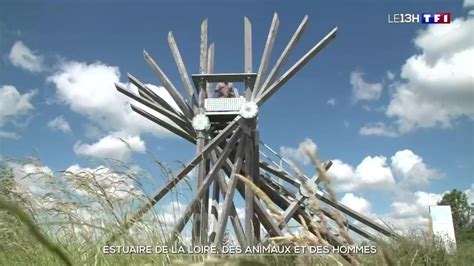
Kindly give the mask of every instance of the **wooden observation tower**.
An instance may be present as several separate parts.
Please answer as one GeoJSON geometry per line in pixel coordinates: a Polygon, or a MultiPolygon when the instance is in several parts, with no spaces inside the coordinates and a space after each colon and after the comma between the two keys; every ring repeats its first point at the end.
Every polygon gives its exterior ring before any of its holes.
{"type": "MultiPolygon", "coordinates": [[[[181,94],[152,57],[145,51],[145,58],[177,105],[176,109],[135,77],[129,74],[129,81],[137,86],[139,94],[132,93],[120,84],[116,84],[117,90],[167,118],[162,119],[133,104],[130,106],[134,111],[188,141],[196,144],[196,154],[184,168],[158,190],[145,206],[141,207],[131,219],[126,222],[123,229],[127,230],[166,195],[180,181],[196,168],[195,188],[193,198],[176,224],[173,233],[173,242],[182,231],[188,222],[192,219],[192,242],[196,245],[222,245],[225,230],[230,221],[240,246],[256,245],[268,237],[284,236],[283,226],[293,218],[301,224],[300,216],[309,224],[314,213],[306,208],[308,197],[316,197],[326,207],[321,210],[330,219],[335,219],[331,212],[337,210],[357,221],[387,236],[394,235],[391,231],[332,199],[325,191],[318,186],[319,181],[317,177],[296,176],[271,160],[261,151],[258,128],[258,109],[336,36],[337,27],[333,29],[316,44],[293,65],[283,73],[283,66],[306,28],[309,18],[305,16],[273,67],[268,73],[267,68],[279,24],[278,14],[274,14],[258,70],[254,73],[252,65],[252,33],[250,21],[244,17],[244,60],[245,70],[241,73],[213,73],[214,51],[214,44],[208,45],[207,18],[201,25],[200,64],[199,74],[195,74],[190,77],[171,31],[168,36],[168,41],[181,77],[186,98],[181,94]],[[212,87],[216,82],[231,82],[242,83],[245,89],[242,96],[230,98],[215,98],[212,87]],[[244,176],[268,195],[275,205],[281,209],[283,221],[277,221],[268,211],[259,196],[255,194],[249,183],[239,179],[238,175],[244,176]],[[242,222],[237,215],[234,197],[238,192],[245,201],[245,217],[242,222]],[[265,236],[260,232],[266,232],[265,236]]],[[[370,239],[372,234],[345,218],[344,227],[370,239]]],[[[344,239],[327,231],[323,236],[330,245],[341,245],[345,243],[344,239]]],[[[331,162],[325,164],[326,169],[330,168],[331,162]]],[[[316,234],[315,229],[309,228],[316,234]]]]}

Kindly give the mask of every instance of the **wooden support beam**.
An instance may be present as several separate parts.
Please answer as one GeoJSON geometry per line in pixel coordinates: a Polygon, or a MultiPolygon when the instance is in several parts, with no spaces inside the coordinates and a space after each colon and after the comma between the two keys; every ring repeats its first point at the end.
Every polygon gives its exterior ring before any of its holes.
{"type": "MultiPolygon", "coordinates": [[[[361,228],[346,221],[346,225],[347,224],[349,229],[368,239],[375,239],[373,235],[369,233],[365,230],[361,228]]],[[[264,176],[261,176],[262,179],[264,179],[267,185],[271,184],[276,187],[285,194],[290,196],[293,198],[297,198],[297,196],[286,188],[276,183],[264,176]]],[[[301,209],[296,208],[295,214],[294,214],[293,218],[299,214],[304,211],[301,209]]],[[[337,206],[336,204],[331,205],[331,204],[326,203],[325,200],[319,199],[324,202],[333,208],[337,209],[341,211],[337,206]]],[[[334,218],[330,215],[330,213],[323,209],[322,209],[324,214],[328,217],[332,219],[334,218]]],[[[362,221],[346,213],[346,214],[359,221],[363,223],[362,221]]],[[[318,198],[318,192],[314,195],[318,198]]],[[[286,211],[287,210],[291,207],[285,207],[286,211]]],[[[290,206],[290,201],[288,201],[288,206],[290,206]]]]}
{"type": "Polygon", "coordinates": [[[286,171],[281,171],[283,170],[278,169],[264,161],[260,161],[260,168],[280,178],[298,188],[300,188],[299,187],[301,183],[298,179],[296,179],[288,174],[286,171]]]}
{"type": "MultiPolygon", "coordinates": [[[[252,220],[254,216],[254,192],[247,184],[245,187],[245,194],[244,198],[245,202],[245,233],[247,237],[248,245],[250,246],[254,244],[254,235],[253,224],[252,220]]],[[[252,175],[252,163],[254,148],[252,144],[253,138],[249,135],[249,145],[247,145],[247,149],[245,151],[245,172],[246,176],[252,183],[254,179],[252,175]]]]}
{"type": "Polygon", "coordinates": [[[284,65],[289,56],[292,52],[297,43],[301,37],[308,23],[308,16],[306,15],[295,32],[282,53],[278,59],[276,63],[270,72],[262,86],[259,89],[257,97],[260,97],[269,85],[276,77],[281,69],[284,65]]]}
{"type": "Polygon", "coordinates": [[[351,217],[365,225],[386,236],[391,237],[396,237],[397,235],[394,231],[389,230],[373,221],[368,217],[360,213],[355,211],[341,203],[332,201],[329,197],[320,192],[315,194],[316,198],[329,205],[337,209],[347,215],[351,217]]]}
{"type": "MultiPolygon", "coordinates": [[[[258,198],[254,198],[254,209],[260,221],[265,228],[269,234],[270,236],[274,237],[278,236],[282,236],[283,234],[275,220],[272,218],[270,214],[266,211],[267,209],[260,201],[258,198]]],[[[240,194],[244,197],[245,193],[245,186],[241,180],[237,184],[237,189],[240,194]]]]}
{"type": "Polygon", "coordinates": [[[245,68],[244,72],[249,73],[253,72],[252,71],[252,28],[250,20],[246,17],[244,17],[244,64],[245,68]]]}
{"type": "MultiPolygon", "coordinates": [[[[180,117],[183,121],[188,119],[182,113],[175,109],[166,101],[160,96],[158,95],[154,92],[147,86],[131,74],[129,73],[126,75],[128,76],[128,80],[138,88],[140,96],[145,95],[146,95],[148,99],[155,102],[167,110],[175,114],[180,117]]],[[[123,88],[125,87],[120,86],[123,88]]],[[[116,85],[118,84],[117,82],[116,85]]]]}
{"type": "Polygon", "coordinates": [[[274,13],[274,14],[271,25],[266,42],[264,50],[259,67],[258,72],[257,78],[252,92],[252,99],[255,99],[264,79],[264,77],[267,67],[277,33],[279,25],[279,19],[277,13],[274,13]]]}
{"type": "Polygon", "coordinates": [[[170,180],[157,191],[153,197],[132,216],[132,218],[125,222],[125,223],[119,232],[111,237],[111,239],[107,242],[109,243],[113,241],[122,233],[127,230],[135,223],[141,219],[145,213],[146,213],[164,196],[196,166],[203,158],[205,156],[218,145],[224,140],[237,128],[240,119],[239,117],[230,123],[215,137],[203,148],[202,152],[194,157],[175,177],[170,180]]]}
{"type": "MultiPolygon", "coordinates": [[[[251,132],[252,138],[251,137],[252,143],[249,145],[252,145],[252,152],[253,150],[251,162],[252,160],[251,169],[251,175],[253,179],[254,184],[258,186],[259,186],[260,169],[259,164],[260,157],[259,156],[259,133],[257,123],[257,119],[253,119],[252,124],[253,128],[251,132]]],[[[254,215],[252,220],[253,224],[253,228],[255,237],[255,241],[258,242],[260,239],[260,223],[256,215],[254,215]]],[[[256,198],[258,198],[258,195],[256,195],[256,198]]]]}
{"type": "MultiPolygon", "coordinates": [[[[281,195],[278,191],[273,189],[269,184],[267,179],[263,176],[262,177],[261,189],[272,199],[276,205],[283,209],[287,209],[291,202],[281,195]]],[[[334,246],[341,246],[344,244],[336,238],[336,237],[329,233],[324,236],[329,243],[334,246]]],[[[301,215],[305,221],[308,226],[312,220],[310,215],[301,209],[296,212],[295,216],[301,215]]],[[[354,258],[348,254],[340,254],[347,262],[352,262],[354,258]]],[[[310,226],[309,231],[314,234],[317,235],[314,228],[310,226]]],[[[301,224],[301,220],[295,217],[297,222],[301,224]]]]}
{"type": "MultiPolygon", "coordinates": [[[[297,192],[295,196],[294,194],[294,199],[291,203],[290,205],[285,211],[283,215],[283,221],[281,225],[280,223],[280,227],[282,227],[284,223],[288,223],[288,222],[293,216],[303,202],[305,198],[305,197],[301,195],[301,192],[297,192]]],[[[312,179],[307,181],[305,181],[305,183],[299,186],[304,186],[306,185],[311,186],[313,185],[308,183],[309,182],[315,182],[319,177],[319,175],[316,179],[312,179]]],[[[331,166],[332,166],[332,162],[330,160],[325,166],[325,171],[328,171],[331,166]]],[[[301,191],[301,187],[300,187],[300,191],[301,191]]]]}
{"type": "Polygon", "coordinates": [[[168,35],[168,42],[173,56],[179,71],[181,79],[183,83],[185,89],[188,95],[188,98],[192,106],[197,106],[197,102],[198,100],[197,95],[194,90],[188,74],[183,60],[179,50],[176,43],[175,39],[171,31],[170,31],[168,35]]]}
{"type": "Polygon", "coordinates": [[[191,202],[187,207],[182,216],[178,221],[173,231],[172,239],[172,243],[181,232],[185,226],[193,212],[196,210],[196,206],[208,188],[211,182],[214,178],[225,162],[226,159],[237,142],[242,135],[242,129],[237,129],[228,141],[225,147],[223,152],[220,156],[217,162],[212,167],[207,175],[203,180],[201,184],[193,198],[191,202]]]}
{"type": "Polygon", "coordinates": [[[138,107],[132,104],[131,103],[131,107],[133,111],[137,113],[151,121],[159,125],[173,133],[187,140],[192,143],[196,143],[196,139],[192,136],[171,124],[170,124],[165,121],[161,120],[158,118],[138,107]]]}
{"type": "MultiPolygon", "coordinates": [[[[208,204],[205,202],[208,200],[206,192],[206,195],[200,199],[199,205],[198,203],[194,214],[192,232],[192,243],[196,245],[206,245],[207,239],[207,208],[208,204]]],[[[208,159],[208,155],[202,155],[203,159],[199,163],[197,167],[196,188],[200,187],[204,179],[207,174],[209,164],[208,159]]],[[[205,131],[197,131],[196,155],[202,154],[202,151],[206,144],[209,132],[205,131]]],[[[199,90],[198,107],[197,109],[199,114],[204,114],[205,110],[204,109],[205,92],[203,89],[204,85],[201,81],[199,90]]],[[[197,191],[195,191],[196,196],[197,191]]]]}
{"type": "Polygon", "coordinates": [[[200,73],[203,74],[207,72],[207,64],[208,56],[207,58],[208,42],[208,19],[206,18],[201,24],[200,46],[200,73]]]}
{"type": "Polygon", "coordinates": [[[181,111],[188,119],[192,119],[193,115],[193,111],[190,107],[184,100],[180,94],[172,83],[161,69],[153,58],[149,55],[147,51],[143,50],[144,57],[150,66],[156,73],[160,80],[164,88],[165,88],[181,110],[181,111]]]}
{"type": "MultiPolygon", "coordinates": [[[[209,47],[207,55],[208,56],[207,63],[207,74],[212,74],[214,70],[214,59],[215,49],[215,45],[213,42],[209,47]]],[[[210,83],[207,83],[206,87],[207,95],[208,98],[212,98],[213,96],[213,91],[210,83]]]]}
{"type": "Polygon", "coordinates": [[[226,195],[224,199],[224,203],[223,203],[221,216],[219,217],[217,229],[216,236],[214,243],[219,249],[222,245],[224,234],[227,223],[228,217],[230,213],[230,206],[233,202],[236,187],[238,178],[237,178],[236,174],[239,173],[242,165],[244,150],[247,141],[247,137],[245,136],[241,138],[241,139],[239,144],[235,155],[235,159],[230,175],[229,174],[230,180],[228,190],[226,191],[226,195]]]}
{"type": "MultiPolygon", "coordinates": [[[[238,241],[241,246],[244,246],[246,242],[246,239],[243,227],[239,218],[238,215],[237,211],[233,202],[231,202],[230,207],[230,209],[229,218],[231,222],[238,241]]],[[[224,199],[227,195],[229,189],[223,176],[219,175],[217,179],[222,195],[224,199]]],[[[224,169],[228,169],[226,168],[230,166],[230,161],[229,163],[228,159],[224,165],[224,169]]],[[[229,171],[225,170],[223,170],[227,173],[229,171]]]]}
{"type": "Polygon", "coordinates": [[[117,90],[123,94],[134,100],[163,115],[169,119],[181,130],[192,136],[194,135],[194,130],[190,130],[189,125],[189,121],[187,122],[183,120],[175,114],[167,110],[161,106],[156,104],[154,104],[148,100],[142,97],[138,96],[133,93],[130,92],[121,85],[117,83],[118,84],[115,84],[117,90]]]}
{"type": "Polygon", "coordinates": [[[307,63],[333,39],[336,37],[337,27],[330,32],[319,42],[299,60],[285,73],[269,87],[265,91],[257,100],[257,105],[261,105],[270,97],[282,86],[297,72],[307,63]]]}

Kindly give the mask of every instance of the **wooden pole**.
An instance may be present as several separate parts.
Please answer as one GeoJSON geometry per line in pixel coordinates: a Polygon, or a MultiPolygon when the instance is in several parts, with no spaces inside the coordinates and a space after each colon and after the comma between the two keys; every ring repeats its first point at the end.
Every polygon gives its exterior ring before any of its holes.
{"type": "Polygon", "coordinates": [[[130,92],[124,88],[119,84],[115,84],[117,90],[123,94],[135,100],[140,103],[157,112],[165,116],[171,120],[174,123],[183,131],[191,135],[194,135],[194,130],[190,130],[189,125],[188,126],[189,121],[187,122],[184,121],[173,113],[165,109],[159,105],[155,104],[144,98],[136,95],[130,92]]]}
{"type": "Polygon", "coordinates": [[[252,26],[250,20],[246,17],[244,17],[244,61],[245,71],[243,72],[249,73],[253,72],[252,71],[252,26]]]}
{"type": "Polygon", "coordinates": [[[329,33],[299,60],[285,73],[277,80],[267,89],[263,93],[257,100],[257,104],[260,105],[262,104],[270,97],[282,86],[298,71],[307,63],[333,39],[335,38],[337,30],[337,26],[329,33]]]}
{"type": "Polygon", "coordinates": [[[196,143],[196,141],[194,137],[190,135],[186,132],[182,131],[182,129],[175,127],[175,126],[157,118],[151,114],[136,106],[132,104],[131,103],[131,107],[133,111],[141,115],[151,121],[159,125],[173,133],[187,140],[192,143],[196,143]]]}
{"type": "Polygon", "coordinates": [[[176,63],[184,86],[188,95],[188,99],[192,104],[192,106],[196,106],[199,104],[197,103],[198,99],[197,94],[196,94],[188,75],[186,68],[179,50],[176,43],[175,39],[171,31],[170,31],[168,35],[168,42],[173,56],[176,63]]]}
{"type": "Polygon", "coordinates": [[[162,83],[163,86],[168,92],[179,107],[184,115],[190,119],[194,116],[193,111],[190,107],[184,100],[180,94],[172,83],[161,69],[153,58],[144,50],[144,52],[143,50],[145,60],[147,61],[150,66],[156,73],[162,83]]]}
{"type": "Polygon", "coordinates": [[[264,77],[267,67],[268,63],[273,47],[276,37],[279,25],[279,19],[277,13],[274,13],[274,14],[271,25],[266,42],[266,44],[264,50],[259,67],[256,80],[255,83],[252,93],[252,99],[254,99],[261,88],[260,87],[264,77]]]}
{"type": "MultiPolygon", "coordinates": [[[[245,187],[245,197],[244,195],[245,203],[245,233],[247,237],[247,245],[251,247],[254,243],[254,237],[253,222],[252,222],[254,215],[254,193],[252,189],[247,185],[245,187]]],[[[249,180],[253,181],[252,170],[253,164],[252,166],[253,152],[253,148],[254,148],[252,144],[253,140],[252,136],[249,136],[249,145],[247,145],[247,149],[245,151],[245,172],[246,176],[249,180]]]]}
{"type": "Polygon", "coordinates": [[[285,63],[287,59],[292,52],[297,43],[301,37],[306,27],[308,20],[307,14],[303,19],[299,26],[290,40],[274,66],[270,72],[262,86],[259,89],[257,98],[261,96],[268,86],[274,79],[278,74],[281,69],[285,63]]]}
{"type": "MultiPolygon", "coordinates": [[[[200,199],[199,205],[197,203],[196,210],[193,220],[192,233],[192,244],[197,245],[201,244],[206,239],[203,239],[202,230],[203,224],[202,218],[202,214],[205,202],[203,202],[207,199],[200,199]]],[[[202,159],[198,164],[196,180],[196,188],[200,187],[204,178],[207,174],[207,156],[203,155],[202,159]]],[[[209,133],[204,130],[200,131],[197,131],[196,156],[201,155],[206,144],[206,140],[209,133]]],[[[204,114],[204,106],[205,92],[203,89],[205,85],[202,81],[199,88],[198,109],[199,114],[204,114]]],[[[197,191],[195,191],[195,196],[197,195],[197,191]]],[[[206,238],[207,236],[203,237],[206,238]]]]}
{"type": "Polygon", "coordinates": [[[197,154],[175,177],[170,180],[158,190],[152,198],[143,206],[127,221],[125,223],[119,232],[113,235],[107,242],[110,243],[116,239],[119,235],[130,228],[135,223],[141,219],[145,213],[146,213],[164,196],[196,166],[203,158],[205,156],[225,139],[229,135],[236,129],[239,124],[240,118],[237,118],[229,124],[215,137],[203,148],[201,154],[197,154]]]}
{"type": "MultiPolygon", "coordinates": [[[[241,137],[242,133],[241,129],[237,129],[231,137],[225,146],[224,151],[219,158],[215,165],[214,164],[209,172],[203,180],[198,188],[194,197],[190,204],[187,207],[182,216],[178,221],[173,231],[172,242],[173,243],[177,236],[183,229],[193,212],[196,211],[196,206],[208,188],[211,182],[214,178],[225,162],[225,160],[228,156],[238,140],[241,137]]],[[[202,238],[202,231],[201,236],[202,238]]]]}
{"type": "MultiPolygon", "coordinates": [[[[207,56],[208,54],[207,65],[207,72],[208,74],[212,74],[214,70],[214,59],[215,49],[215,45],[216,44],[212,43],[209,48],[208,51],[207,56]]],[[[210,82],[206,86],[207,96],[208,98],[212,98],[213,97],[213,93],[210,82]]]]}
{"type": "Polygon", "coordinates": [[[219,249],[222,245],[222,243],[227,222],[230,211],[230,205],[233,203],[235,191],[238,179],[236,175],[240,171],[242,164],[244,152],[244,148],[246,144],[247,137],[245,135],[241,139],[239,144],[235,155],[235,159],[230,176],[230,183],[223,203],[221,216],[219,217],[217,229],[216,236],[214,243],[219,249]]]}

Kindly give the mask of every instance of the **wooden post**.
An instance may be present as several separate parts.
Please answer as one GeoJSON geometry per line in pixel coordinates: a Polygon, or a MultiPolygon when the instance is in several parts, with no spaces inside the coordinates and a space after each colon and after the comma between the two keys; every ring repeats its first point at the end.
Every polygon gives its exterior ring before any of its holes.
{"type": "MultiPolygon", "coordinates": [[[[255,184],[259,186],[260,169],[259,168],[259,135],[257,121],[258,117],[253,120],[252,140],[253,150],[252,148],[253,153],[252,164],[252,173],[251,175],[255,184]]],[[[255,241],[259,242],[260,240],[260,223],[256,215],[254,215],[253,220],[253,228],[255,237],[255,241]]],[[[258,198],[257,195],[256,198],[258,198]]]]}
{"type": "MultiPolygon", "coordinates": [[[[254,243],[254,230],[253,226],[254,210],[254,193],[252,189],[247,185],[245,187],[245,197],[244,195],[245,203],[245,233],[247,237],[247,245],[251,247],[254,243]]],[[[252,132],[249,132],[249,142],[245,151],[245,174],[248,179],[252,181],[254,180],[253,172],[254,172],[253,164],[254,154],[254,147],[253,142],[254,140],[252,132]]],[[[248,120],[245,122],[253,122],[248,120]]],[[[253,129],[253,125],[249,127],[253,129]]]]}
{"type": "Polygon", "coordinates": [[[258,97],[260,97],[268,86],[274,79],[278,74],[284,64],[296,45],[305,29],[308,21],[308,16],[305,16],[297,29],[287,45],[274,66],[268,75],[265,81],[261,87],[258,92],[258,97]]]}
{"type": "Polygon", "coordinates": [[[244,135],[241,139],[235,156],[235,160],[233,165],[232,170],[229,176],[230,178],[229,186],[226,194],[222,208],[221,216],[219,217],[217,229],[216,236],[214,243],[219,248],[221,248],[228,217],[230,212],[230,207],[233,202],[236,187],[238,179],[236,175],[240,171],[243,159],[244,150],[246,143],[247,137],[244,135]]]}
{"type": "MultiPolygon", "coordinates": [[[[203,157],[199,164],[197,169],[196,184],[196,189],[200,187],[203,180],[206,175],[207,166],[207,157],[202,154],[203,149],[206,144],[207,132],[200,130],[202,131],[197,131],[196,152],[196,156],[202,155],[203,157]]],[[[201,233],[202,227],[202,213],[204,206],[204,200],[200,200],[199,204],[197,204],[196,209],[193,220],[192,235],[192,244],[197,245],[202,244],[203,241],[201,233]]],[[[198,106],[199,106],[198,110],[199,114],[203,114],[205,110],[204,109],[205,92],[204,87],[205,86],[204,81],[201,81],[199,91],[198,106]]],[[[197,195],[197,191],[195,191],[195,196],[197,195]]]]}
{"type": "Polygon", "coordinates": [[[269,32],[264,50],[259,67],[258,72],[258,73],[252,93],[252,100],[256,97],[262,83],[267,67],[268,63],[273,47],[274,42],[277,34],[279,23],[279,21],[277,13],[274,13],[274,14],[269,32]]]}
{"type": "Polygon", "coordinates": [[[270,97],[282,86],[297,72],[305,65],[329,43],[333,39],[336,37],[337,27],[332,30],[309,51],[302,57],[285,73],[267,89],[263,93],[257,100],[257,104],[260,105],[262,104],[270,97]]]}

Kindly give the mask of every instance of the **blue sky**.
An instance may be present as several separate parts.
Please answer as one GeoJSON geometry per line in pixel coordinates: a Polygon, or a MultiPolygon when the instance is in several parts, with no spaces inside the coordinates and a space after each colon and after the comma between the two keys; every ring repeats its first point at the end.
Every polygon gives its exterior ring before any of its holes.
{"type": "Polygon", "coordinates": [[[114,81],[125,83],[127,71],[147,83],[159,86],[159,80],[143,59],[142,50],[146,49],[157,61],[175,85],[182,89],[177,69],[167,43],[167,33],[172,30],[190,74],[198,72],[200,22],[209,17],[209,40],[216,43],[215,72],[243,72],[243,17],[247,16],[253,24],[253,70],[257,70],[273,13],[277,12],[280,18],[280,26],[270,63],[271,67],[306,13],[311,22],[287,63],[287,69],[336,25],[339,29],[336,38],[261,108],[259,123],[262,140],[291,159],[299,162],[308,173],[313,173],[300,152],[305,147],[317,148],[322,158],[336,160],[335,168],[330,171],[343,202],[365,213],[389,220],[401,227],[426,225],[427,206],[439,200],[443,192],[455,188],[473,193],[474,153],[473,122],[474,78],[472,73],[474,58],[474,18],[468,15],[474,4],[470,1],[327,1],[293,1],[289,2],[265,1],[156,1],[118,2],[102,1],[58,2],[3,1],[0,5],[0,111],[0,155],[16,157],[37,154],[45,165],[54,170],[65,169],[75,164],[92,168],[91,158],[115,157],[131,161],[156,174],[145,149],[175,168],[179,167],[175,160],[188,161],[194,153],[194,147],[131,114],[125,99],[118,95],[113,86],[114,81]],[[424,24],[388,24],[387,15],[397,13],[427,13],[432,12],[451,12],[452,24],[431,26],[424,24]],[[116,137],[127,139],[135,151],[127,150],[116,137]]]}

